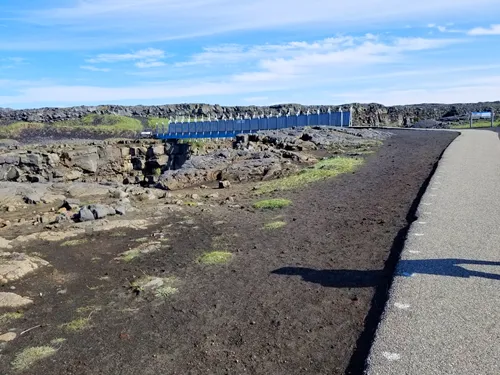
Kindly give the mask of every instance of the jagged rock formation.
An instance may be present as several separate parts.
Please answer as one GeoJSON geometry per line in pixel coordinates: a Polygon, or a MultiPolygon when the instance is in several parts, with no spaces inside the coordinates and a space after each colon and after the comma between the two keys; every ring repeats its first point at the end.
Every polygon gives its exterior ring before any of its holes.
{"type": "Polygon", "coordinates": [[[446,116],[465,115],[472,111],[481,111],[493,109],[498,113],[500,112],[500,101],[492,102],[457,104],[425,104],[394,106],[388,107],[378,104],[361,104],[357,103],[338,106],[305,106],[298,104],[284,104],[266,107],[248,106],[226,106],[203,104],[180,104],[149,106],[122,106],[118,105],[84,106],[65,108],[49,108],[18,110],[0,108],[0,124],[6,124],[18,121],[49,123],[59,121],[80,119],[90,114],[96,114],[101,115],[112,114],[140,118],[156,117],[167,118],[178,116],[200,116],[216,118],[227,118],[245,114],[275,115],[279,113],[284,114],[289,112],[293,113],[319,110],[325,112],[329,109],[336,111],[340,108],[347,110],[352,106],[354,113],[354,125],[386,125],[409,126],[413,123],[427,119],[439,119],[446,116]]]}

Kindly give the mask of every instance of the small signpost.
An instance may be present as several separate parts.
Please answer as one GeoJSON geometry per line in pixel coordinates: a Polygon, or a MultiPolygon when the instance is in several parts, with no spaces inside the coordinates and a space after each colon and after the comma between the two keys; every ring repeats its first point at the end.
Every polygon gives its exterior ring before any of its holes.
{"type": "Polygon", "coordinates": [[[475,120],[490,119],[491,123],[491,127],[495,126],[494,125],[494,113],[492,109],[490,112],[471,112],[470,119],[470,128],[474,127],[473,126],[473,120],[475,120]]]}

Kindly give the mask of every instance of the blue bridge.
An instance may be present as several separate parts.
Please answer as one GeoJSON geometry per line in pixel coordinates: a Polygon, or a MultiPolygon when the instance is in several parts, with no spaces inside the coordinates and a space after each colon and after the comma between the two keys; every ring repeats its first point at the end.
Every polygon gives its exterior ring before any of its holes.
{"type": "Polygon", "coordinates": [[[156,128],[153,132],[153,137],[159,139],[180,139],[203,138],[232,138],[239,134],[252,133],[263,130],[275,130],[299,126],[324,126],[347,127],[352,126],[352,111],[345,112],[339,111],[340,112],[314,113],[268,117],[242,118],[218,120],[202,120],[194,119],[194,121],[172,121],[166,126],[157,124],[156,128]]]}

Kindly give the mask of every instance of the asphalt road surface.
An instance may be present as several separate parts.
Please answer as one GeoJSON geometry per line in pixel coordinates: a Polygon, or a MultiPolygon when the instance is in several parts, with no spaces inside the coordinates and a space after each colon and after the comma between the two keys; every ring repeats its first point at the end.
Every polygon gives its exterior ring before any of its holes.
{"type": "Polygon", "coordinates": [[[471,375],[500,375],[500,200],[497,195],[500,188],[500,143],[498,134],[489,131],[465,130],[450,146],[443,156],[418,209],[418,220],[413,223],[399,263],[387,306],[368,360],[367,375],[427,375],[436,374],[471,375]]]}

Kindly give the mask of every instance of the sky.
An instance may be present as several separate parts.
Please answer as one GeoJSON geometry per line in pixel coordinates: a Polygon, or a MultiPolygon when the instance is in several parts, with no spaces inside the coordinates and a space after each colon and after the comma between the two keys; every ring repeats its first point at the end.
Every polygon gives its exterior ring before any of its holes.
{"type": "Polygon", "coordinates": [[[226,105],[269,105],[283,103],[334,105],[346,103],[380,103],[385,105],[493,101],[500,100],[500,3],[496,0],[421,0],[412,2],[400,0],[237,0],[0,0],[0,107],[21,108],[60,107],[107,104],[148,105],[183,103],[202,103],[226,105]]]}

